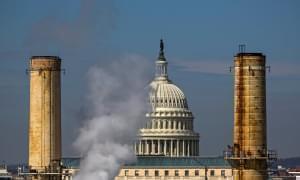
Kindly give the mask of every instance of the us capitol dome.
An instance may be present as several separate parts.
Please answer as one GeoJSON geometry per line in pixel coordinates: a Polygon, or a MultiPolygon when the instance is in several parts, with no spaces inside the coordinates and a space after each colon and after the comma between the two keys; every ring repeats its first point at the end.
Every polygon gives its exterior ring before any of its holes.
{"type": "Polygon", "coordinates": [[[154,80],[149,85],[149,102],[151,106],[151,111],[146,114],[147,120],[146,127],[140,129],[137,136],[137,139],[134,145],[136,156],[165,156],[176,157],[199,156],[199,134],[193,131],[193,122],[194,118],[192,112],[189,110],[187,100],[181,89],[177,86],[168,78],[167,67],[168,63],[164,55],[164,45],[161,39],[159,56],[155,63],[156,65],[156,72],[154,80]]]}

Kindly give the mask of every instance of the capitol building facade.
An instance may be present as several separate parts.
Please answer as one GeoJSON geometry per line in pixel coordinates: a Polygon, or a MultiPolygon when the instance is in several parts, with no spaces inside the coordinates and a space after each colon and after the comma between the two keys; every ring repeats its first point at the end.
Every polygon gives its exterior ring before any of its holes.
{"type": "Polygon", "coordinates": [[[164,179],[168,180],[179,179],[232,179],[232,169],[228,161],[221,157],[199,157],[199,134],[194,131],[193,121],[194,117],[188,106],[187,99],[181,89],[172,82],[168,76],[168,63],[164,55],[164,45],[161,39],[160,46],[160,50],[159,55],[155,63],[156,67],[156,72],[154,80],[149,85],[149,101],[151,108],[150,112],[146,113],[147,122],[144,128],[139,129],[136,140],[134,144],[134,149],[137,159],[135,163],[127,164],[121,166],[119,173],[114,180],[149,179],[164,179]]]}
{"type": "Polygon", "coordinates": [[[195,156],[199,155],[199,135],[193,131],[193,115],[188,107],[187,100],[183,92],[168,78],[167,67],[168,64],[164,56],[163,47],[163,42],[161,42],[161,49],[156,64],[156,75],[154,79],[150,84],[149,100],[152,111],[145,115],[149,119],[145,128],[140,129],[138,135],[138,140],[135,144],[135,152],[137,156],[151,155],[155,155],[177,157],[195,156]]]}

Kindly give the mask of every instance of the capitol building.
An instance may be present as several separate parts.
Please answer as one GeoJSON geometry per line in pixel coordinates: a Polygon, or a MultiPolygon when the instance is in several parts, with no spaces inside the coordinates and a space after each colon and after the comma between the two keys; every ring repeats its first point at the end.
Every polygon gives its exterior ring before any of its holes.
{"type": "Polygon", "coordinates": [[[134,144],[134,150],[138,160],[134,163],[121,166],[118,176],[115,177],[115,180],[148,179],[166,179],[170,180],[175,179],[232,179],[232,169],[229,163],[222,157],[199,157],[199,134],[194,131],[193,121],[194,117],[188,106],[187,99],[181,89],[172,82],[168,76],[168,63],[164,53],[164,45],[161,39],[160,46],[160,50],[159,55],[155,63],[156,69],[155,78],[149,85],[149,102],[151,106],[151,111],[146,113],[147,121],[145,127],[139,129],[136,140],[134,144]]]}
{"type": "Polygon", "coordinates": [[[156,62],[156,74],[154,80],[150,83],[149,102],[150,102],[152,111],[146,114],[146,116],[149,120],[147,123],[146,127],[139,130],[138,140],[135,144],[135,151],[137,156],[152,155],[156,155],[174,157],[178,157],[197,156],[199,153],[199,135],[193,131],[193,115],[188,107],[187,100],[183,92],[168,78],[167,67],[168,63],[164,56],[163,43],[161,40],[161,47],[159,56],[156,62]]]}

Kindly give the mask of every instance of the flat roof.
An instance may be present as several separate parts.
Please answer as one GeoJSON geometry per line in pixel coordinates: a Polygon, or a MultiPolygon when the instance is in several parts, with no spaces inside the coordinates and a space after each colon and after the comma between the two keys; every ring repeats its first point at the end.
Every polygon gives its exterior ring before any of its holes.
{"type": "Polygon", "coordinates": [[[193,157],[172,157],[156,156],[138,156],[136,162],[123,165],[126,167],[139,167],[137,166],[146,167],[144,166],[153,167],[226,167],[230,168],[231,166],[229,162],[222,157],[201,157],[197,156],[193,157]]]}
{"type": "MultiPolygon", "coordinates": [[[[215,157],[201,157],[197,156],[193,157],[177,157],[155,156],[138,156],[135,162],[123,165],[123,168],[126,167],[130,168],[131,167],[135,168],[140,167],[194,167],[214,167],[231,168],[231,166],[228,160],[225,160],[223,156],[215,157]]],[[[67,168],[75,169],[79,169],[80,167],[80,162],[81,158],[62,158],[61,161],[62,165],[67,168]]]]}
{"type": "Polygon", "coordinates": [[[81,158],[77,157],[68,158],[70,157],[66,158],[61,158],[62,167],[63,166],[67,168],[74,169],[78,169],[80,168],[80,164],[81,158]]]}

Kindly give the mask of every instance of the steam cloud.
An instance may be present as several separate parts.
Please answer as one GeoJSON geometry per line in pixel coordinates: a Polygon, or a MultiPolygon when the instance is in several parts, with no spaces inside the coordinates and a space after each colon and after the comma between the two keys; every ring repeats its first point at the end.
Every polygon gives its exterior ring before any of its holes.
{"type": "Polygon", "coordinates": [[[147,61],[141,57],[134,55],[130,55],[120,60],[113,62],[107,67],[93,67],[88,71],[89,89],[89,93],[87,99],[89,105],[87,105],[87,118],[84,125],[80,130],[80,134],[75,143],[75,147],[82,153],[83,159],[81,162],[80,171],[74,180],[110,180],[114,178],[121,164],[131,162],[135,160],[134,152],[132,144],[136,134],[137,130],[145,121],[144,113],[146,112],[147,108],[145,88],[149,79],[149,75],[147,61]]]}

